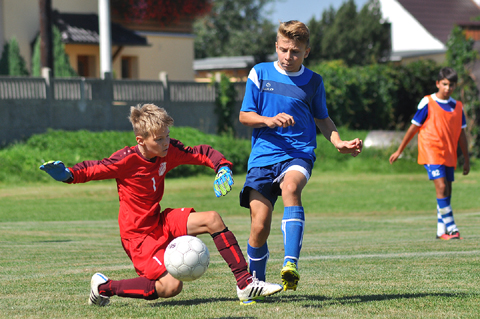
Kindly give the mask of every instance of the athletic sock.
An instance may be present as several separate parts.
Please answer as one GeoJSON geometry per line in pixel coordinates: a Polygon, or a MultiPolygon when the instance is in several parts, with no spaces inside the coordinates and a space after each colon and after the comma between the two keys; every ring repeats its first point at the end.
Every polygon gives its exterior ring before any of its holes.
{"type": "Polygon", "coordinates": [[[267,245],[267,241],[263,246],[259,247],[253,247],[247,242],[247,253],[249,261],[249,266],[250,272],[252,275],[255,271],[255,275],[259,280],[264,281],[266,280],[266,267],[269,256],[268,243],[267,245]]]}
{"type": "Polygon", "coordinates": [[[237,282],[237,286],[241,289],[243,289],[248,285],[247,281],[251,276],[247,269],[249,268],[236,239],[233,233],[226,228],[222,232],[216,233],[212,235],[213,240],[220,254],[227,263],[235,277],[237,282]]]}
{"type": "Polygon", "coordinates": [[[142,277],[136,278],[116,281],[110,280],[103,284],[99,285],[98,290],[101,296],[111,296],[116,295],[122,297],[134,298],[138,299],[153,300],[158,299],[158,295],[155,288],[155,280],[150,280],[146,278],[142,277]]]}
{"type": "Polygon", "coordinates": [[[304,210],[302,206],[292,206],[284,208],[284,213],[282,221],[282,230],[284,242],[284,248],[285,254],[284,261],[283,265],[285,266],[288,261],[298,264],[300,253],[302,246],[305,218],[304,214],[304,210]]]}
{"type": "Polygon", "coordinates": [[[439,207],[437,204],[437,236],[439,237],[446,233],[446,227],[443,221],[442,216],[439,209],[439,207]]]}
{"type": "Polygon", "coordinates": [[[450,233],[454,231],[458,231],[458,229],[455,223],[452,209],[450,205],[450,197],[451,196],[439,199],[437,197],[437,200],[438,210],[441,215],[444,224],[445,224],[447,232],[450,233]]]}

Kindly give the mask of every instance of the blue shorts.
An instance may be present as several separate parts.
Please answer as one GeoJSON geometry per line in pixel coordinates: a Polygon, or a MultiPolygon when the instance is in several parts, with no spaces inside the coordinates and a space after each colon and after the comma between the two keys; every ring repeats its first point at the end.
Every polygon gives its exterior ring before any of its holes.
{"type": "Polygon", "coordinates": [[[430,180],[434,180],[440,178],[444,178],[448,181],[454,181],[454,167],[449,167],[444,165],[426,164],[424,166],[428,173],[428,175],[430,180]]]}
{"type": "Polygon", "coordinates": [[[273,207],[277,199],[281,194],[280,184],[282,181],[285,174],[288,170],[296,170],[301,172],[306,176],[307,180],[310,178],[313,166],[313,162],[311,160],[298,158],[294,158],[275,164],[263,167],[252,167],[247,174],[245,183],[240,195],[240,206],[247,208],[250,208],[250,190],[254,189],[260,193],[272,203],[273,207]]]}

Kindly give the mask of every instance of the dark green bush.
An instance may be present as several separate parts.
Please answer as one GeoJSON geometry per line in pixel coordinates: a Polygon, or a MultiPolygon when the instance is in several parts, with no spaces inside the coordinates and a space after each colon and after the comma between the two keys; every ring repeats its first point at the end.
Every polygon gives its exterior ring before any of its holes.
{"type": "Polygon", "coordinates": [[[383,129],[403,129],[407,127],[416,110],[418,104],[422,97],[436,91],[435,82],[440,66],[430,60],[422,60],[405,65],[383,64],[372,64],[374,65],[347,67],[342,61],[331,61],[320,64],[311,69],[323,76],[327,99],[327,104],[330,115],[339,126],[346,126],[352,129],[360,130],[383,129]]]}
{"type": "MultiPolygon", "coordinates": [[[[103,132],[75,131],[77,132],[51,130],[46,133],[33,136],[26,141],[12,145],[0,150],[0,183],[10,183],[44,181],[53,181],[50,177],[38,168],[43,162],[50,160],[62,160],[68,167],[85,160],[98,160],[109,156],[120,148],[137,144],[132,132],[107,131],[103,132]]],[[[422,171],[422,167],[416,163],[416,150],[406,150],[402,159],[391,165],[387,161],[394,149],[365,149],[356,159],[349,155],[341,154],[320,134],[317,138],[318,146],[316,153],[317,159],[314,170],[318,172],[325,171],[347,171],[353,174],[370,172],[375,173],[388,173],[422,171]]],[[[171,127],[171,137],[180,140],[187,146],[193,146],[201,144],[208,144],[223,153],[227,159],[234,163],[234,174],[241,174],[246,172],[247,163],[250,152],[250,139],[237,139],[227,136],[218,136],[206,134],[192,128],[184,127],[171,127]]],[[[199,174],[214,174],[211,169],[201,166],[184,165],[169,172],[168,177],[181,177],[199,174]]],[[[342,139],[349,140],[357,137],[364,140],[368,131],[354,131],[343,127],[338,129],[342,139]]]]}
{"type": "MultiPolygon", "coordinates": [[[[61,160],[69,167],[79,162],[87,160],[98,160],[108,157],[116,151],[126,146],[131,146],[137,144],[133,132],[106,131],[102,132],[76,131],[49,130],[47,133],[35,135],[23,142],[8,146],[0,151],[0,182],[35,181],[47,181],[51,178],[37,168],[44,162],[51,160],[61,160]]],[[[179,140],[187,146],[193,146],[201,144],[208,144],[220,151],[234,164],[234,173],[240,173],[245,171],[250,150],[250,141],[226,136],[217,136],[206,134],[194,129],[186,127],[171,127],[171,137],[179,140]]],[[[171,177],[178,177],[206,173],[213,174],[213,171],[206,167],[200,166],[184,165],[173,170],[167,175],[171,177]]]]}

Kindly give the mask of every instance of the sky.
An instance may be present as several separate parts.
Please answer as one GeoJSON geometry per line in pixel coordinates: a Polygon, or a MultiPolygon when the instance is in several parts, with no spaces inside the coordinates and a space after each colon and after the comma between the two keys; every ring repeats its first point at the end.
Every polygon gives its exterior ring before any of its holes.
{"type": "MultiPolygon", "coordinates": [[[[266,6],[267,10],[269,8],[273,9],[273,13],[269,16],[272,23],[277,24],[281,21],[297,20],[306,23],[314,16],[316,20],[320,20],[323,12],[324,11],[332,6],[337,10],[346,0],[274,0],[274,3],[270,4],[270,6],[266,6]]],[[[355,0],[357,10],[361,9],[368,0],[355,0]]]]}

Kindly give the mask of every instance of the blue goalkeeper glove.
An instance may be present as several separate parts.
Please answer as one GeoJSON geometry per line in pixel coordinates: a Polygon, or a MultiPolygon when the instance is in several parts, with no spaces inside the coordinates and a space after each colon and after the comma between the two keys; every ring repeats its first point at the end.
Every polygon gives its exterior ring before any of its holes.
{"type": "Polygon", "coordinates": [[[53,178],[58,181],[65,181],[73,177],[69,169],[65,167],[64,163],[61,161],[50,161],[43,164],[39,167],[39,168],[47,173],[53,178]]]}
{"type": "Polygon", "coordinates": [[[216,197],[219,197],[224,196],[229,192],[231,191],[232,187],[231,187],[234,183],[231,169],[227,166],[222,166],[219,170],[215,178],[214,183],[214,190],[216,197]]]}

